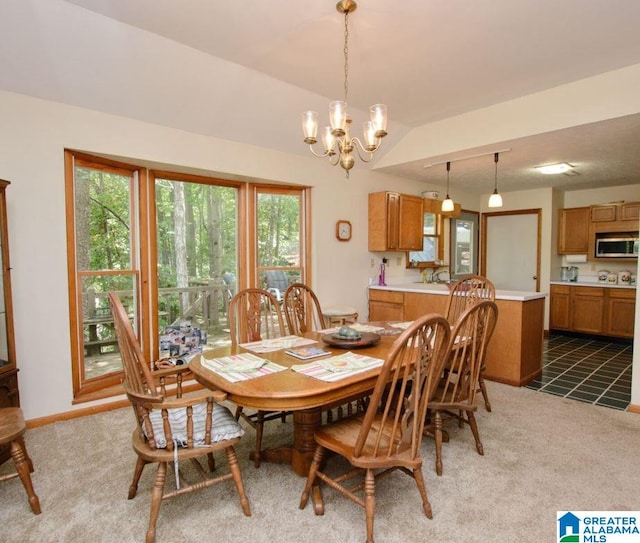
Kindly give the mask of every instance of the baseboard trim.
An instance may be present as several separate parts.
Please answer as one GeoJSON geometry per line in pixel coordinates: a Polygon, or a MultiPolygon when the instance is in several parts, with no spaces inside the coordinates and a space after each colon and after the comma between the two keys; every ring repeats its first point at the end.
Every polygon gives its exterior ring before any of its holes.
{"type": "Polygon", "coordinates": [[[122,408],[131,405],[127,399],[125,399],[105,404],[89,407],[79,409],[47,416],[26,421],[26,428],[35,428],[57,422],[79,418],[122,408]]]}
{"type": "Polygon", "coordinates": [[[637,414],[640,414],[640,405],[638,405],[630,404],[627,409],[627,411],[637,414]]]}
{"type": "MultiPolygon", "coordinates": [[[[131,404],[128,399],[121,399],[113,402],[103,404],[55,414],[25,421],[27,428],[35,428],[57,422],[90,416],[99,413],[106,412],[130,406],[131,404]]],[[[183,393],[186,394],[198,390],[204,389],[199,383],[192,383],[187,385],[183,386],[183,393]]]]}

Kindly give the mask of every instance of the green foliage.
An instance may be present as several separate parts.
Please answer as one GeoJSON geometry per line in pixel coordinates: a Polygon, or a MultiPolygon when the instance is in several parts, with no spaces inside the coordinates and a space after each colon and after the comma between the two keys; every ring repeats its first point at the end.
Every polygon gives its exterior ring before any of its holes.
{"type": "Polygon", "coordinates": [[[295,266],[299,265],[300,249],[300,195],[289,195],[265,193],[260,193],[258,201],[257,231],[258,247],[258,259],[260,267],[285,266],[295,266]]]}
{"type": "Polygon", "coordinates": [[[76,215],[80,220],[88,221],[88,229],[78,234],[77,255],[79,261],[85,264],[82,268],[94,270],[122,270],[131,269],[131,255],[129,201],[129,177],[114,173],[78,167],[76,171],[76,215]]]}
{"type": "Polygon", "coordinates": [[[237,190],[229,187],[157,179],[156,184],[156,201],[158,253],[158,283],[160,288],[176,286],[176,267],[177,259],[186,259],[190,279],[207,280],[220,277],[225,270],[236,274],[237,250],[237,190]],[[176,248],[175,189],[176,183],[184,183],[186,237],[186,254],[178,254],[176,248]]]}

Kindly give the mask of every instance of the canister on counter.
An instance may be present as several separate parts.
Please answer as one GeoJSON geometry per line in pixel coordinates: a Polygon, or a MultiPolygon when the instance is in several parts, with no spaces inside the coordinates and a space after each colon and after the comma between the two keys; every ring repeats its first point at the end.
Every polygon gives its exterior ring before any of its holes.
{"type": "Polygon", "coordinates": [[[630,283],[631,272],[628,270],[622,270],[618,272],[618,284],[623,285],[629,285],[630,283]]]}

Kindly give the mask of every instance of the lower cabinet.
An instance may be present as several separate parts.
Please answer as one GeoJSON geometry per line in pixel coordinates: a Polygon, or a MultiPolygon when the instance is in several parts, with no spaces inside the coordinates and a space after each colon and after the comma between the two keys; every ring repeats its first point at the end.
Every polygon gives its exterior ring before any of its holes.
{"type": "MultiPolygon", "coordinates": [[[[514,386],[523,386],[540,376],[543,344],[545,296],[520,300],[504,299],[497,295],[498,317],[495,330],[487,350],[485,378],[514,386]]],[[[433,312],[444,315],[448,299],[446,290],[439,294],[413,292],[415,291],[369,289],[369,321],[411,321],[423,315],[433,312]]]]}
{"type": "Polygon", "coordinates": [[[605,326],[605,334],[612,336],[616,336],[630,338],[634,338],[635,307],[636,289],[609,289],[609,299],[606,305],[605,326]]]}
{"type": "Polygon", "coordinates": [[[444,295],[411,292],[372,290],[369,290],[369,321],[407,321],[414,320],[423,315],[434,312],[440,314],[444,314],[446,307],[448,296],[444,295]]]}
{"type": "Polygon", "coordinates": [[[408,321],[413,320],[425,314],[432,313],[445,314],[448,296],[443,295],[425,294],[405,292],[404,315],[404,320],[408,321]]]}
{"type": "Polygon", "coordinates": [[[571,330],[571,312],[570,297],[571,287],[563,285],[550,285],[550,328],[562,330],[571,330]]]}
{"type": "Polygon", "coordinates": [[[404,321],[404,293],[399,291],[390,291],[369,289],[369,321],[404,321]]]}
{"type": "Polygon", "coordinates": [[[572,331],[590,334],[626,338],[633,338],[635,315],[635,307],[636,289],[626,288],[620,288],[560,285],[551,284],[550,289],[550,329],[572,331]]]}
{"type": "Polygon", "coordinates": [[[605,298],[604,288],[592,287],[571,287],[572,293],[572,330],[579,332],[595,334],[604,334],[605,298]]]}

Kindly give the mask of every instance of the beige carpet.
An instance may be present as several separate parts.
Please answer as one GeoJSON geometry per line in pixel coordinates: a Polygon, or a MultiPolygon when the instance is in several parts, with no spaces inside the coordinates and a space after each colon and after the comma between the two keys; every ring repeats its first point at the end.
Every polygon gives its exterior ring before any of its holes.
{"type": "MultiPolygon", "coordinates": [[[[424,542],[445,543],[514,541],[535,543],[556,541],[556,510],[640,510],[640,416],[568,400],[529,390],[488,383],[494,410],[491,414],[479,409],[478,420],[486,456],[477,455],[469,429],[451,428],[452,441],[444,446],[444,475],[437,478],[433,465],[434,444],[428,439],[423,443],[426,483],[434,513],[432,521],[423,516],[414,481],[399,472],[381,481],[377,488],[375,534],[377,543],[424,542]]],[[[136,459],[129,442],[133,421],[129,408],[30,430],[25,439],[36,468],[32,478],[44,512],[39,516],[32,515],[19,479],[0,484],[0,542],[143,542],[147,525],[153,469],[146,468],[136,499],[125,499],[136,459]]],[[[255,434],[249,429],[238,450],[253,517],[243,517],[231,482],[162,503],[156,534],[158,543],[173,543],[186,541],[343,543],[364,541],[364,510],[325,488],[326,515],[315,516],[310,505],[302,511],[297,508],[304,480],[293,474],[287,466],[266,464],[256,471],[247,456],[255,434]]],[[[267,442],[273,444],[288,440],[292,424],[277,422],[267,425],[267,442]]],[[[0,468],[1,473],[8,471],[11,461],[0,468]]],[[[221,456],[218,467],[225,467],[221,456]]]]}

